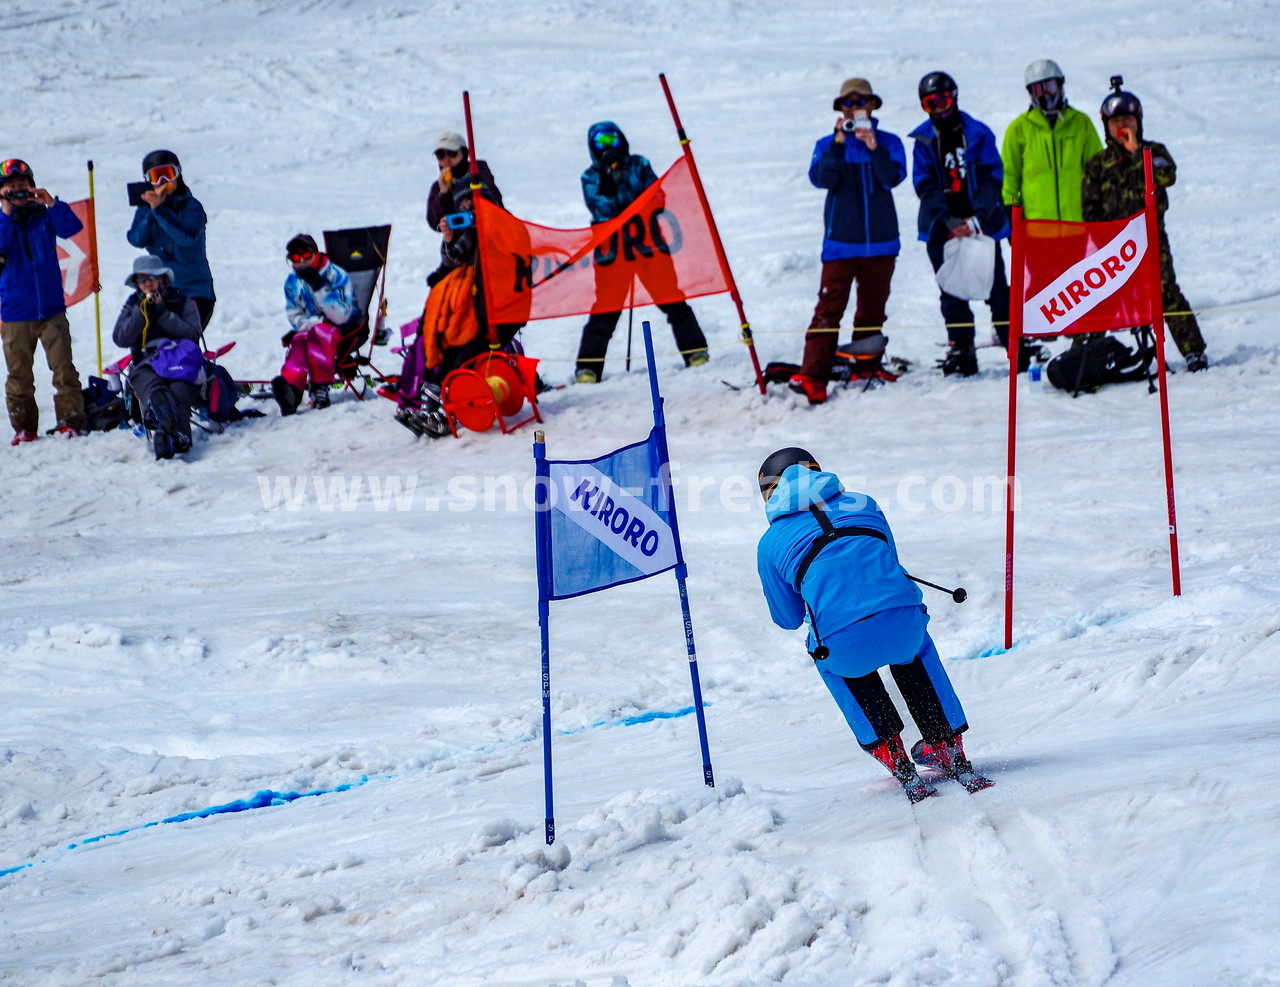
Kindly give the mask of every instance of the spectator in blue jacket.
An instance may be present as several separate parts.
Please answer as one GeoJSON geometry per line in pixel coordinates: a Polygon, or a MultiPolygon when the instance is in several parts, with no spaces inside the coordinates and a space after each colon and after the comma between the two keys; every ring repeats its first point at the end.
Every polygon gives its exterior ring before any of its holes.
{"type": "Polygon", "coordinates": [[[72,358],[72,344],[63,291],[62,275],[56,251],[56,238],[69,239],[84,228],[70,207],[36,185],[31,167],[18,158],[0,162],[0,332],[7,369],[5,391],[8,416],[15,433],[13,446],[37,439],[38,421],[33,364],[37,344],[42,345],[53,376],[56,432],[70,437],[84,433],[85,413],[80,379],[72,358]]]}
{"type": "Polygon", "coordinates": [[[769,526],[758,545],[758,571],[771,616],[777,625],[792,630],[809,621],[807,645],[816,667],[861,746],[887,768],[902,785],[913,802],[935,793],[918,775],[911,761],[933,764],[974,790],[990,783],[974,772],[964,753],[960,734],[968,728],[965,715],[927,630],[928,617],[920,593],[899,562],[892,534],[879,506],[867,495],[847,492],[836,475],[822,471],[813,456],[802,448],[790,447],[773,452],[760,467],[759,480],[769,526]],[[902,739],[903,723],[877,669],[887,665],[923,738],[908,757],[902,739]]]}
{"type": "Polygon", "coordinates": [[[287,258],[293,268],[284,285],[286,312],[290,327],[281,340],[287,352],[281,372],[272,382],[272,392],[284,416],[293,414],[309,388],[312,408],[327,408],[330,403],[329,391],[336,377],[338,360],[347,352],[362,322],[360,310],[352,294],[349,274],[321,252],[313,237],[299,233],[286,244],[287,258]]]}
{"type": "Polygon", "coordinates": [[[143,174],[153,187],[141,195],[145,204],[137,207],[127,238],[129,243],[162,260],[174,273],[174,286],[196,302],[202,329],[207,327],[216,304],[212,276],[206,256],[206,233],[207,217],[204,209],[185,183],[178,157],[171,151],[161,149],[148,153],[142,163],[143,174]]]}
{"type": "MultiPolygon", "coordinates": [[[[593,225],[607,222],[617,217],[658,179],[647,158],[630,153],[628,141],[618,126],[610,121],[601,121],[588,128],[588,145],[593,163],[581,176],[583,194],[593,225]]],[[[594,383],[600,381],[608,345],[627,300],[627,292],[617,293],[616,283],[596,280],[596,307],[607,310],[592,313],[584,327],[577,358],[576,379],[577,383],[594,383]]],[[[658,305],[669,321],[678,347],[688,367],[708,363],[707,342],[693,311],[686,301],[658,305]]],[[[656,252],[650,264],[660,264],[667,255],[656,252]]]]}
{"type": "Polygon", "coordinates": [[[853,321],[853,350],[859,357],[859,372],[872,375],[880,369],[886,338],[881,330],[897,255],[900,251],[899,228],[891,190],[904,180],[908,172],[903,144],[897,136],[882,130],[871,113],[883,104],[865,78],[846,78],[832,106],[840,115],[833,132],[816,142],[808,174],[812,185],[826,190],[821,278],[818,301],[807,333],[802,367],[789,383],[791,390],[805,394],[812,405],[825,401],[827,384],[837,345],[837,332],[856,281],[857,301],[853,321]]]}
{"type": "MultiPolygon", "coordinates": [[[[913,184],[920,201],[918,223],[919,239],[925,241],[928,255],[935,272],[942,266],[946,241],[980,232],[996,240],[994,281],[987,302],[1001,344],[1008,340],[1009,287],[999,241],[1009,235],[1010,226],[1002,198],[1003,168],[994,133],[985,125],[958,108],[958,86],[946,72],[931,72],[923,77],[918,88],[922,107],[930,117],[908,136],[915,139],[912,168],[913,184]]],[[[941,365],[944,375],[972,376],[978,372],[972,311],[967,300],[941,291],[941,313],[946,323],[950,348],[941,365]]]]}

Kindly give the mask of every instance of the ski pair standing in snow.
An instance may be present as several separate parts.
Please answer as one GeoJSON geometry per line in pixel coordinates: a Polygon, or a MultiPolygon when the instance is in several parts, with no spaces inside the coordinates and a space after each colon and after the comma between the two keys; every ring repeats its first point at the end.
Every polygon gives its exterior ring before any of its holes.
{"type": "Polygon", "coordinates": [[[868,80],[855,77],[844,80],[832,108],[841,115],[832,133],[820,138],[814,149],[808,173],[811,184],[826,191],[820,296],[809,325],[801,368],[787,383],[791,390],[805,395],[810,404],[823,404],[837,346],[837,333],[855,282],[857,289],[852,345],[860,370],[870,374],[880,370],[887,340],[882,331],[890,285],[900,248],[899,229],[892,191],[908,175],[905,153],[901,138],[881,129],[872,113],[883,105],[868,80]]]}
{"type": "Polygon", "coordinates": [[[809,621],[808,648],[817,669],[862,748],[888,769],[914,803],[937,792],[917,774],[913,761],[936,766],[974,792],[992,783],[975,772],[964,751],[960,736],[968,727],[965,715],[927,630],[928,615],[919,590],[900,565],[891,531],[877,503],[867,495],[846,491],[836,475],[821,470],[815,458],[802,448],[790,447],[773,452],[762,464],[758,476],[769,526],[758,544],[758,571],[772,618],[780,626],[792,630],[809,621]],[[878,671],[887,664],[922,737],[908,756],[901,735],[903,723],[878,671]]]}

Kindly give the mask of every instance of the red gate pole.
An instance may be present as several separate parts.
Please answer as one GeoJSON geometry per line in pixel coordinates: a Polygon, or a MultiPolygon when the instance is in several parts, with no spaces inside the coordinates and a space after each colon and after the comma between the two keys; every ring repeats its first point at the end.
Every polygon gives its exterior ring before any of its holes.
{"type": "Polygon", "coordinates": [[[1151,304],[1151,320],[1156,345],[1159,379],[1159,391],[1171,568],[1172,592],[1174,596],[1181,596],[1173,466],[1172,459],[1164,336],[1163,299],[1156,194],[1151,149],[1144,148],[1145,209],[1149,257],[1151,304]]]}
{"type": "Polygon", "coordinates": [[[480,182],[477,167],[478,155],[475,150],[469,91],[463,91],[462,95],[469,167],[469,182],[472,190],[474,214],[477,218],[476,234],[477,238],[476,255],[474,259],[476,284],[488,331],[490,349],[495,350],[499,348],[497,328],[490,316],[488,310],[487,294],[483,289],[482,270],[480,260],[479,242],[481,234],[478,219],[480,211],[475,205],[474,201],[479,195],[480,182]]]}
{"type": "Polygon", "coordinates": [[[766,394],[766,388],[754,343],[753,336],[735,280],[728,262],[713,214],[710,208],[690,145],[690,141],[683,128],[668,84],[664,73],[660,73],[659,77],[676,129],[678,138],[688,163],[697,194],[710,228],[719,264],[730,287],[730,294],[735,304],[741,325],[742,340],[748,347],[758,387],[761,394],[766,394]]]}
{"type": "Polygon", "coordinates": [[[1014,585],[1014,538],[1016,466],[1016,428],[1018,361],[1023,325],[1023,307],[1025,299],[1025,257],[1027,232],[1020,205],[1013,207],[1011,246],[1010,320],[1008,330],[1008,345],[1009,367],[1007,461],[1005,487],[1006,508],[1004,630],[1004,648],[1012,648],[1013,597],[1014,585]]]}

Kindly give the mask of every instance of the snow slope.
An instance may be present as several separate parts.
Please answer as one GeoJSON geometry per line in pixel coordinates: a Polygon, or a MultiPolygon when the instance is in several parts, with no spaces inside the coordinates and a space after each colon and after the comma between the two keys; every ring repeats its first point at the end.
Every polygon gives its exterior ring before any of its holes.
{"type": "MultiPolygon", "coordinates": [[[[839,391],[820,409],[721,386],[751,379],[726,298],[694,303],[715,348],[711,366],[682,372],[662,324],[657,335],[717,788],[703,787],[692,716],[690,693],[675,587],[667,576],[552,607],[557,843],[544,846],[536,601],[528,505],[531,432],[416,443],[380,401],[249,423],[199,443],[186,462],[158,463],[126,432],[0,452],[0,668],[0,984],[538,985],[799,984],[1262,987],[1279,983],[1276,741],[1280,612],[1275,424],[1280,391],[1275,215],[1277,32],[1273,3],[916,4],[894,11],[830,3],[490,2],[13,0],[0,14],[11,84],[0,112],[5,147],[64,199],[84,196],[83,160],[95,159],[108,327],[131,261],[123,187],[148,149],[172,146],[206,209],[219,302],[211,337],[239,342],[228,363],[238,376],[269,376],[278,365],[284,242],[298,230],[391,221],[391,323],[415,316],[438,248],[421,217],[436,132],[462,127],[460,90],[472,92],[477,145],[516,214],[550,225],[580,225],[586,125],[612,117],[661,171],[679,151],[655,76],[669,76],[765,359],[795,359],[816,288],[821,199],[804,172],[840,79],[865,74],[885,98],[881,125],[902,135],[916,125],[915,80],[937,66],[958,76],[962,105],[1000,133],[1022,105],[1022,67],[1046,54],[1063,64],[1075,105],[1092,111],[1116,71],[1144,98],[1148,133],[1169,144],[1181,167],[1168,224],[1185,292],[1204,314],[1213,370],[1170,378],[1184,595],[1170,597],[1156,398],[1131,385],[1080,398],[1028,391],[1021,406],[1016,645],[1002,652],[1003,510],[989,483],[1004,471],[1005,378],[1000,353],[983,349],[980,377],[958,383],[930,371],[942,334],[909,186],[897,190],[905,241],[890,303],[890,347],[919,370],[876,392],[839,391]],[[971,592],[961,608],[932,593],[933,631],[970,716],[969,750],[998,785],[972,798],[953,785],[915,808],[850,737],[795,635],[771,626],[754,575],[754,544],[763,526],[752,479],[764,454],[799,443],[884,504],[911,572],[971,592]],[[201,814],[266,790],[286,797],[253,811],[201,814]]],[[[623,374],[621,331],[601,386],[557,390],[543,403],[550,456],[588,457],[642,437],[650,421],[644,374],[623,374]]],[[[524,337],[551,379],[568,377],[581,320],[535,325],[524,337]]],[[[95,364],[91,304],[71,311],[81,371],[95,364]]]]}

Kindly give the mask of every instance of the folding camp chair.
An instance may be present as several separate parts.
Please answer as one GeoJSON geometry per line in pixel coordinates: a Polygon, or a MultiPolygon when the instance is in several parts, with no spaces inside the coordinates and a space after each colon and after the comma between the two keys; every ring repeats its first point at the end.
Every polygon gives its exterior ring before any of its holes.
{"type": "Polygon", "coordinates": [[[362,315],[360,324],[352,331],[345,333],[339,345],[336,369],[338,379],[362,401],[371,386],[388,378],[372,363],[373,347],[388,342],[385,327],[385,268],[391,225],[324,231],[325,252],[332,262],[345,270],[350,278],[352,293],[362,315]],[[367,352],[360,352],[367,342],[367,352]]]}

